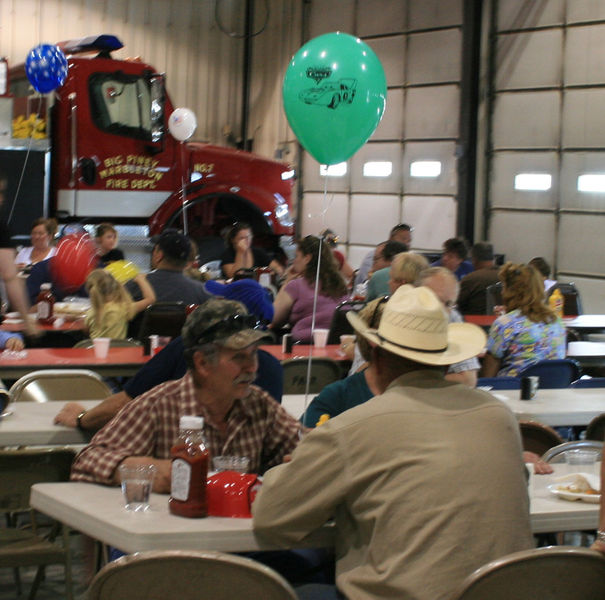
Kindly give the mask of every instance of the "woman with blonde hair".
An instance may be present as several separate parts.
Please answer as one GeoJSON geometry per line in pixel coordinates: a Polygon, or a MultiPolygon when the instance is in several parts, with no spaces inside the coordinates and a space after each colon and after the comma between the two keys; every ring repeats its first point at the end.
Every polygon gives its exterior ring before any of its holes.
{"type": "Polygon", "coordinates": [[[389,276],[389,284],[390,294],[394,293],[396,289],[405,284],[414,284],[423,270],[429,268],[429,264],[426,258],[420,254],[413,252],[401,252],[394,257],[391,264],[389,276]]]}
{"type": "Polygon", "coordinates": [[[91,338],[102,337],[108,337],[114,339],[126,339],[128,322],[141,311],[155,302],[156,298],[153,290],[143,273],[139,273],[134,279],[139,286],[143,295],[142,299],[135,302],[125,288],[107,271],[103,269],[96,269],[91,272],[86,281],[86,289],[90,297],[91,307],[86,318],[86,324],[91,338]]]}
{"type": "Polygon", "coordinates": [[[526,368],[541,360],[564,358],[566,334],[563,323],[545,303],[543,283],[538,271],[530,266],[508,262],[501,268],[498,275],[503,287],[502,297],[506,313],[495,320],[489,332],[486,355],[481,373],[481,377],[502,376],[516,376],[526,368]]]}

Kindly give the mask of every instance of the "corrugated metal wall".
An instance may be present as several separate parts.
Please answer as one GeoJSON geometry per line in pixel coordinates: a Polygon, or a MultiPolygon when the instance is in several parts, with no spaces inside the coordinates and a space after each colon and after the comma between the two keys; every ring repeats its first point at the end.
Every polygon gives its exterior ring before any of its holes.
{"type": "MultiPolygon", "coordinates": [[[[116,34],[126,47],[117,53],[118,57],[140,56],[167,75],[167,87],[175,106],[187,106],[197,114],[198,128],[193,139],[228,145],[224,132],[227,127],[236,139],[240,137],[244,17],[245,0],[0,0],[0,56],[6,56],[11,64],[23,62],[29,49],[42,42],[50,43],[102,33],[116,34]]],[[[254,138],[254,151],[270,158],[288,142],[288,127],[281,105],[281,85],[283,74],[292,55],[300,45],[301,13],[301,0],[256,0],[255,30],[259,32],[254,38],[250,126],[248,136],[254,138]]]]}

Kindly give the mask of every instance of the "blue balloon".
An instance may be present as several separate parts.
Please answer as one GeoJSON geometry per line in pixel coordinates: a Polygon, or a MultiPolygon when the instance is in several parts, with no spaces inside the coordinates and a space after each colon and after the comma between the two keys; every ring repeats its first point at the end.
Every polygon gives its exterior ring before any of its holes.
{"type": "Polygon", "coordinates": [[[30,50],[26,58],[25,65],[26,74],[30,82],[36,91],[43,93],[51,92],[63,84],[67,75],[68,66],[66,58],[61,49],[54,45],[46,44],[40,44],[30,50]]]}

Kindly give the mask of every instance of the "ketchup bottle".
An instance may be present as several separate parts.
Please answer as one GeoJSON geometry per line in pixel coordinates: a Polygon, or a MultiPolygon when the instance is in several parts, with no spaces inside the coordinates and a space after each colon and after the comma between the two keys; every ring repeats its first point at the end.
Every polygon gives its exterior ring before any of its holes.
{"type": "Polygon", "coordinates": [[[40,324],[52,324],[55,299],[50,288],[52,287],[50,283],[45,283],[41,285],[39,294],[37,298],[37,303],[36,307],[37,313],[37,319],[40,324]]]}
{"type": "Polygon", "coordinates": [[[172,462],[171,467],[171,495],[169,499],[169,509],[171,513],[180,516],[192,518],[207,517],[206,484],[209,458],[209,454],[204,441],[202,432],[204,421],[203,417],[189,416],[181,416],[179,424],[179,437],[171,449],[172,462]]]}

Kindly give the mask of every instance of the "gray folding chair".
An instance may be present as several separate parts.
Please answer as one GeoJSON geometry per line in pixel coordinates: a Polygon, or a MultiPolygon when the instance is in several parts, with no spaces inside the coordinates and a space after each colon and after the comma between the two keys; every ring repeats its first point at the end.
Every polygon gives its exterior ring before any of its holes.
{"type": "Polygon", "coordinates": [[[63,401],[103,399],[112,394],[111,389],[105,384],[100,375],[91,370],[83,369],[45,369],[43,370],[33,371],[22,377],[11,386],[9,393],[12,402],[27,401],[43,402],[52,401],[63,401]]]}
{"type": "Polygon", "coordinates": [[[174,550],[143,552],[125,556],[105,566],[94,578],[89,589],[88,600],[148,600],[152,597],[164,600],[232,600],[236,598],[244,598],[268,600],[296,600],[297,596],[291,586],[278,574],[268,567],[250,559],[234,555],[208,551],[204,552],[174,550]]]}
{"type": "MultiPolygon", "coordinates": [[[[328,358],[318,357],[312,357],[311,372],[309,387],[309,393],[319,393],[327,385],[342,378],[343,372],[341,367],[338,362],[328,358]]],[[[282,361],[284,384],[284,394],[303,394],[306,390],[306,384],[308,365],[308,358],[294,358],[282,361]]]]}
{"type": "Polygon", "coordinates": [[[8,526],[0,529],[0,568],[15,568],[16,577],[17,595],[21,592],[18,568],[22,567],[39,566],[28,598],[33,600],[44,575],[44,565],[63,564],[65,572],[66,599],[72,600],[71,558],[70,554],[67,528],[57,523],[53,524],[48,532],[43,534],[36,520],[36,512],[30,509],[29,502],[31,486],[36,483],[68,481],[75,452],[71,449],[60,447],[51,448],[0,449],[0,512],[6,513],[8,526]],[[30,519],[27,527],[19,527],[18,514],[29,512],[30,519]],[[62,544],[55,540],[60,532],[62,544]]]}
{"type": "Polygon", "coordinates": [[[534,549],[513,553],[488,563],[467,577],[451,600],[534,600],[538,599],[559,600],[594,600],[605,597],[605,556],[596,551],[581,547],[559,546],[534,549]]]}
{"type": "Polygon", "coordinates": [[[545,462],[556,463],[565,462],[565,452],[571,450],[582,450],[593,451],[597,456],[597,460],[600,460],[604,442],[591,439],[589,439],[565,442],[550,448],[543,453],[542,458],[545,462]]]}

